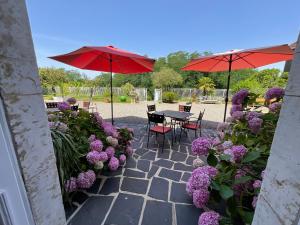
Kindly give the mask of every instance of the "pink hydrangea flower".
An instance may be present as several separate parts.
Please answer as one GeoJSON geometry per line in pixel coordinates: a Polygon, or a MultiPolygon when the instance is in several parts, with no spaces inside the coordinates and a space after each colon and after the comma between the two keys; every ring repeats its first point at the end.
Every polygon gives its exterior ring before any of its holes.
{"type": "Polygon", "coordinates": [[[254,118],[259,118],[261,115],[262,114],[255,111],[250,111],[246,113],[246,120],[248,121],[253,119],[254,118]]]}
{"type": "Polygon", "coordinates": [[[243,111],[243,109],[242,105],[232,105],[230,112],[231,117],[232,116],[234,112],[239,111],[243,111]]]}
{"type": "Polygon", "coordinates": [[[113,157],[115,153],[115,150],[112,146],[108,146],[110,147],[107,147],[105,151],[107,154],[108,158],[109,158],[113,157]]]}
{"type": "Polygon", "coordinates": [[[71,97],[67,99],[67,101],[69,104],[74,105],[76,103],[76,99],[73,97],[71,97]]]}
{"type": "Polygon", "coordinates": [[[107,136],[118,137],[118,133],[116,129],[111,123],[103,121],[102,123],[102,127],[104,131],[107,136]]]}
{"type": "Polygon", "coordinates": [[[103,143],[99,140],[94,140],[96,141],[92,141],[90,144],[90,149],[93,151],[100,151],[98,152],[102,151],[103,147],[103,143]]]}
{"type": "Polygon", "coordinates": [[[109,162],[108,166],[111,171],[116,171],[118,169],[119,165],[119,161],[116,157],[112,157],[109,162]]]}
{"type": "Polygon", "coordinates": [[[193,204],[198,208],[203,208],[208,201],[209,199],[209,191],[206,189],[198,189],[193,192],[193,204]]]}
{"type": "Polygon", "coordinates": [[[212,146],[212,140],[211,138],[202,137],[195,139],[192,143],[192,147],[191,147],[193,155],[207,155],[209,151],[212,146]]]}
{"type": "Polygon", "coordinates": [[[64,186],[65,186],[66,193],[67,192],[71,192],[76,191],[77,187],[76,179],[75,177],[71,177],[70,179],[66,181],[64,186]]]}
{"type": "Polygon", "coordinates": [[[275,102],[269,105],[269,110],[274,113],[277,112],[279,112],[281,108],[281,105],[283,105],[279,102],[275,102]]]}
{"type": "Polygon", "coordinates": [[[126,151],[126,152],[130,157],[133,153],[133,148],[131,146],[127,146],[126,151]]]}
{"type": "Polygon", "coordinates": [[[126,155],[122,154],[121,154],[119,158],[120,163],[123,164],[126,162],[126,155]]]}
{"type": "Polygon", "coordinates": [[[253,188],[260,188],[262,183],[262,181],[260,180],[255,180],[253,184],[253,188]]]}
{"type": "Polygon", "coordinates": [[[71,109],[71,105],[70,107],[69,103],[65,102],[61,102],[59,103],[58,104],[58,108],[60,111],[64,111],[69,110],[71,109]]]}
{"type": "Polygon", "coordinates": [[[214,167],[207,165],[208,166],[203,166],[198,168],[194,170],[193,169],[192,175],[194,175],[202,173],[207,174],[210,178],[214,178],[218,173],[218,170],[214,167]]]}
{"type": "Polygon", "coordinates": [[[256,196],[254,196],[252,202],[252,207],[255,208],[257,203],[258,197],[256,196]]]}
{"type": "Polygon", "coordinates": [[[248,121],[249,130],[250,129],[252,133],[257,134],[260,130],[261,127],[263,123],[263,120],[259,118],[254,118],[248,121]]]}
{"type": "Polygon", "coordinates": [[[281,99],[284,95],[285,92],[284,89],[278,87],[274,87],[272,88],[271,88],[266,92],[265,97],[266,100],[270,100],[275,98],[277,99],[281,99]]]}
{"type": "Polygon", "coordinates": [[[50,121],[52,121],[58,118],[57,117],[55,114],[48,114],[48,120],[50,121]]]}
{"type": "Polygon", "coordinates": [[[241,90],[234,94],[232,98],[232,104],[237,105],[243,104],[245,99],[247,98],[249,93],[248,90],[244,89],[241,89],[241,90]]]}
{"type": "Polygon", "coordinates": [[[91,137],[88,138],[89,143],[90,143],[96,140],[96,136],[93,134],[89,136],[91,137]]]}
{"type": "Polygon", "coordinates": [[[244,112],[242,111],[236,111],[232,113],[232,116],[233,120],[242,120],[244,117],[244,112]]]}
{"type": "Polygon", "coordinates": [[[99,114],[98,112],[94,112],[93,114],[92,112],[92,117],[97,125],[99,126],[97,127],[102,127],[103,119],[99,114]]]}
{"type": "Polygon", "coordinates": [[[86,172],[81,172],[78,176],[76,182],[78,187],[84,189],[90,188],[93,184],[96,178],[96,176],[94,172],[95,171],[90,170],[86,172]]]}
{"type": "Polygon", "coordinates": [[[219,220],[220,222],[221,217],[217,212],[213,211],[207,211],[209,212],[205,212],[201,214],[198,221],[198,225],[219,225],[219,220]]]}
{"type": "Polygon", "coordinates": [[[107,161],[109,157],[108,157],[107,153],[102,151],[103,152],[99,152],[99,160],[103,162],[106,162],[107,161]]]}
{"type": "Polygon", "coordinates": [[[234,146],[230,148],[232,149],[226,149],[223,153],[231,156],[231,161],[234,162],[240,162],[245,154],[247,153],[247,148],[246,148],[242,145],[238,145],[240,146],[234,146]]]}
{"type": "Polygon", "coordinates": [[[86,157],[87,161],[91,164],[96,164],[99,160],[100,162],[100,155],[98,151],[92,151],[88,153],[86,157]]]}
{"type": "Polygon", "coordinates": [[[210,183],[210,178],[208,174],[202,173],[196,173],[192,174],[188,181],[186,185],[186,190],[189,195],[192,196],[195,190],[204,189],[208,190],[206,189],[209,187],[210,183]]]}

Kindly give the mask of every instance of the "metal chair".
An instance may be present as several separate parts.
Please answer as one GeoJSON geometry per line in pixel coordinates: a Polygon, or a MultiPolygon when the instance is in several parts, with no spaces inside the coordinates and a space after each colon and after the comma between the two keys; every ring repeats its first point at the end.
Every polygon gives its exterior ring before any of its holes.
{"type": "Polygon", "coordinates": [[[46,102],[46,105],[47,109],[53,109],[58,108],[58,102],[46,102]]]}
{"type": "Polygon", "coordinates": [[[152,105],[147,105],[147,112],[155,112],[156,110],[156,105],[154,104],[152,105]]]}
{"type": "Polygon", "coordinates": [[[79,107],[78,105],[73,105],[72,107],[71,105],[71,110],[74,111],[78,111],[79,107]]]}
{"type": "Polygon", "coordinates": [[[163,136],[163,140],[162,151],[163,153],[165,138],[165,134],[169,132],[172,132],[172,146],[173,144],[173,131],[172,127],[170,127],[166,126],[165,121],[165,116],[147,112],[148,118],[148,134],[147,147],[148,149],[150,132],[154,132],[156,135],[157,138],[157,134],[162,134],[163,136]],[[158,124],[163,124],[161,125],[158,124]],[[154,126],[151,126],[152,125],[154,126]]]}
{"type": "Polygon", "coordinates": [[[202,136],[201,129],[202,121],[205,110],[205,108],[202,112],[200,111],[199,115],[196,121],[190,121],[190,120],[186,122],[181,125],[180,135],[179,142],[181,141],[182,130],[185,129],[190,130],[194,130],[195,134],[195,137],[197,137],[197,131],[199,128],[200,132],[200,136],[202,136]]]}
{"type": "Polygon", "coordinates": [[[190,112],[191,111],[191,107],[193,106],[189,105],[179,105],[179,111],[182,112],[190,112]]]}
{"type": "Polygon", "coordinates": [[[88,111],[90,111],[91,109],[92,112],[96,111],[97,113],[97,106],[92,104],[92,103],[88,101],[84,101],[83,103],[83,107],[82,108],[88,111]]]}

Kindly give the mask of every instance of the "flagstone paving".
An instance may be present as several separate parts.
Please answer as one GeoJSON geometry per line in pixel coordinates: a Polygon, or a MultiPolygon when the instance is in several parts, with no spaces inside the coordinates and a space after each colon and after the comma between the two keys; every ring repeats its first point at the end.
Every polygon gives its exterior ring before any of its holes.
{"type": "MultiPolygon", "coordinates": [[[[195,157],[191,155],[191,143],[194,138],[194,134],[183,136],[180,144],[176,143],[171,147],[171,136],[166,139],[164,152],[162,152],[157,143],[162,144],[162,139],[158,138],[157,142],[154,134],[150,137],[149,148],[147,148],[147,134],[145,125],[125,124],[116,124],[121,127],[126,126],[134,128],[135,134],[133,145],[135,152],[132,157],[128,159],[125,166],[114,172],[107,172],[100,175],[93,186],[89,189],[83,192],[78,192],[74,198],[72,207],[66,207],[66,214],[69,225],[192,225],[197,223],[201,210],[193,207],[191,198],[186,194],[185,185],[193,169],[192,164],[195,157]]],[[[202,136],[215,136],[215,131],[208,129],[203,129],[202,136]]]]}

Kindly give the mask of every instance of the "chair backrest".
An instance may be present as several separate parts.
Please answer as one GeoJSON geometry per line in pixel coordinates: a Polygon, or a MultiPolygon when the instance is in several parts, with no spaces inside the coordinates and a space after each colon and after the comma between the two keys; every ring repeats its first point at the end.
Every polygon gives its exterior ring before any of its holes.
{"type": "Polygon", "coordinates": [[[190,112],[191,110],[192,105],[191,107],[191,105],[187,106],[189,105],[185,105],[184,108],[184,112],[190,112]]]}
{"type": "Polygon", "coordinates": [[[152,105],[147,105],[148,112],[152,112],[156,111],[156,105],[154,104],[152,105]]]}
{"type": "Polygon", "coordinates": [[[198,121],[202,121],[204,113],[205,113],[205,108],[201,113],[201,110],[198,117],[198,121]]]}
{"type": "Polygon", "coordinates": [[[184,112],[184,105],[179,105],[179,110],[180,112],[184,112]]]}
{"type": "Polygon", "coordinates": [[[90,104],[90,102],[88,102],[84,101],[83,104],[83,108],[89,108],[90,104]]]}
{"type": "Polygon", "coordinates": [[[58,108],[58,102],[46,102],[46,107],[49,108],[58,108]]]}
{"type": "Polygon", "coordinates": [[[156,113],[151,113],[147,112],[148,116],[148,123],[152,122],[158,124],[156,123],[161,123],[163,124],[165,120],[165,116],[164,115],[154,114],[156,113]]]}
{"type": "Polygon", "coordinates": [[[71,110],[74,111],[78,111],[79,106],[77,105],[73,105],[72,107],[71,105],[71,110]]]}

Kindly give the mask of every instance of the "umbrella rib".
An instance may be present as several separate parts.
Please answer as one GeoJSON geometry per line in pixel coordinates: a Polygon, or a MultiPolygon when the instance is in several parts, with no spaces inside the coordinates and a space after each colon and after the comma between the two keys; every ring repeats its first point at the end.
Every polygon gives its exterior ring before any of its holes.
{"type": "MultiPolygon", "coordinates": [[[[243,60],[244,61],[254,68],[255,68],[257,67],[248,61],[249,60],[243,59],[245,58],[238,55],[239,59],[243,60]]],[[[249,54],[247,56],[251,54],[249,52],[249,54]]],[[[253,54],[253,53],[252,52],[252,54],[253,54]]]]}
{"type": "Polygon", "coordinates": [[[222,61],[218,61],[217,63],[212,66],[209,70],[210,71],[220,63],[222,61]]]}

